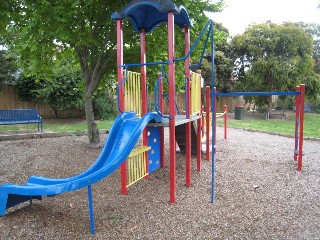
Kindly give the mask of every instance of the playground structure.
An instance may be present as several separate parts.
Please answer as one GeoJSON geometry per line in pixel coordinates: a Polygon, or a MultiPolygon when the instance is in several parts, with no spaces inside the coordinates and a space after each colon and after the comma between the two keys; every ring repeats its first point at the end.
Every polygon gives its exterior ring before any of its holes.
{"type": "MultiPolygon", "coordinates": [[[[190,29],[192,26],[187,11],[183,6],[177,7],[170,1],[133,1],[119,12],[112,15],[112,19],[116,20],[117,32],[117,56],[118,102],[119,112],[134,111],[143,117],[147,112],[148,101],[147,96],[147,67],[160,66],[160,72],[154,85],[154,110],[164,119],[159,123],[150,123],[144,131],[142,135],[142,146],[149,146],[152,148],[141,153],[145,161],[146,174],[140,174],[140,162],[136,161],[139,166],[125,162],[121,165],[121,187],[123,195],[128,193],[128,187],[131,183],[128,176],[135,175],[139,175],[139,179],[145,177],[157,169],[165,166],[164,155],[164,128],[168,126],[170,135],[169,140],[170,152],[169,156],[170,178],[170,203],[176,202],[176,145],[178,142],[179,147],[186,155],[186,186],[191,187],[191,157],[192,151],[197,157],[197,170],[200,171],[201,167],[201,152],[203,124],[202,117],[201,90],[201,73],[190,71],[190,56],[199,42],[201,37],[207,32],[205,45],[207,45],[209,38],[213,38],[213,22],[209,21],[204,28],[193,46],[190,46],[190,29]],[[168,26],[168,61],[162,62],[146,62],[146,34],[153,31],[161,22],[167,22],[168,26]],[[134,29],[140,36],[140,63],[123,64],[123,50],[124,46],[123,31],[123,27],[122,20],[129,17],[133,25],[134,29]],[[185,108],[183,112],[179,110],[175,101],[176,95],[176,85],[175,62],[184,60],[186,82],[185,87],[185,108]],[[182,58],[175,58],[175,52],[174,25],[184,29],[185,41],[185,56],[182,58]],[[167,115],[163,113],[163,102],[162,100],[164,96],[168,96],[169,111],[167,115]],[[135,73],[128,70],[133,67],[140,67],[140,73],[135,73]],[[168,94],[163,94],[163,85],[168,83],[168,94]],[[168,66],[168,75],[164,71],[164,66],[168,66]],[[136,110],[141,108],[141,113],[136,110]],[[137,78],[140,83],[136,82],[137,78]]],[[[210,131],[208,130],[206,154],[208,160],[210,155],[209,142],[209,135],[210,131]]]]}
{"type": "MultiPolygon", "coordinates": [[[[122,193],[126,194],[129,186],[141,179],[146,177],[161,166],[165,167],[164,154],[164,127],[169,127],[170,139],[170,202],[176,203],[176,127],[182,124],[185,128],[186,172],[186,186],[191,187],[191,129],[193,129],[193,122],[197,122],[196,136],[197,170],[201,170],[202,113],[201,98],[201,72],[190,72],[190,56],[204,34],[208,29],[206,44],[210,36],[213,40],[213,24],[210,20],[202,31],[194,45],[190,48],[190,33],[191,23],[186,9],[182,6],[178,7],[169,0],[151,1],[133,1],[118,13],[112,14],[112,19],[116,20],[117,32],[117,56],[118,100],[119,114],[112,127],[104,147],[95,163],[87,170],[77,175],[68,178],[56,179],[36,176],[30,177],[24,185],[6,184],[0,186],[0,215],[4,216],[7,209],[24,202],[30,202],[34,199],[41,200],[43,196],[51,197],[85,187],[88,189],[88,198],[90,225],[90,231],[94,235],[94,215],[91,186],[98,181],[106,177],[120,167],[122,193]],[[162,22],[168,22],[168,62],[146,63],[146,33],[150,32],[162,22]],[[126,17],[131,18],[136,32],[140,33],[141,49],[141,62],[137,64],[123,64],[123,47],[122,20],[126,17]],[[185,88],[186,100],[186,107],[183,114],[177,108],[175,100],[176,93],[175,78],[175,61],[185,61],[185,74],[186,84],[185,88]],[[146,66],[161,66],[161,71],[154,86],[154,112],[147,112],[147,83],[146,66]],[[174,24],[183,29],[185,36],[185,52],[186,56],[180,59],[175,58],[174,24]],[[162,90],[167,79],[169,114],[163,114],[163,103],[162,99],[165,95],[162,90]],[[141,67],[141,72],[137,73],[127,70],[131,67],[141,67]],[[142,134],[142,146],[135,148],[138,140],[142,134]],[[169,67],[168,76],[164,71],[165,64],[169,67]]],[[[210,132],[207,127],[208,137],[210,132]]]]}
{"type": "MultiPolygon", "coordinates": [[[[206,153],[206,160],[210,159],[210,131],[212,138],[212,152],[216,150],[216,96],[222,96],[259,95],[263,96],[274,95],[296,95],[296,126],[294,159],[298,161],[298,171],[302,170],[303,127],[304,105],[304,84],[297,88],[294,92],[217,93],[215,88],[214,71],[212,71],[212,88],[206,87],[206,107],[205,122],[203,118],[201,99],[201,73],[190,71],[190,56],[199,42],[201,37],[207,32],[205,46],[211,41],[212,70],[214,66],[213,23],[210,19],[191,48],[190,43],[190,29],[192,25],[187,12],[183,6],[178,7],[169,0],[151,0],[147,1],[133,1],[119,12],[112,15],[112,19],[116,21],[117,35],[117,61],[118,101],[119,115],[113,125],[101,154],[93,165],[83,173],[69,178],[56,179],[32,176],[24,185],[17,185],[7,184],[0,186],[0,215],[4,217],[6,209],[21,203],[35,199],[41,200],[43,196],[52,197],[56,195],[86,187],[88,188],[88,198],[91,234],[95,233],[91,185],[106,177],[120,167],[121,177],[121,190],[123,194],[128,194],[128,187],[143,178],[147,178],[154,170],[165,166],[164,153],[164,127],[169,127],[169,139],[170,203],[176,203],[176,146],[179,135],[177,128],[182,128],[184,145],[179,143],[180,149],[184,149],[186,156],[186,186],[191,187],[191,165],[192,141],[195,137],[195,147],[197,171],[201,171],[201,148],[203,135],[205,131],[206,153]],[[162,62],[146,62],[146,35],[163,22],[167,22],[168,28],[168,61],[162,62]],[[140,63],[124,64],[123,55],[124,42],[122,20],[128,17],[132,22],[135,31],[140,34],[140,63]],[[185,111],[181,112],[177,108],[175,100],[176,92],[176,82],[175,65],[176,61],[184,61],[186,82],[185,87],[185,111]],[[148,112],[147,83],[147,66],[160,66],[160,72],[154,86],[154,112],[148,112]],[[175,58],[174,24],[184,30],[185,40],[185,56],[181,58],[175,58]],[[168,81],[168,96],[169,114],[163,114],[163,90],[164,80],[168,81]],[[129,71],[130,67],[140,67],[140,73],[129,71]],[[142,134],[142,146],[135,148],[137,141],[142,134]],[[168,75],[163,71],[166,64],[168,68],[168,75]],[[211,121],[213,125],[211,133],[210,129],[211,121]],[[196,134],[192,140],[192,132],[196,134]]],[[[214,202],[214,170],[215,154],[211,154],[212,158],[212,188],[211,201],[214,202]]],[[[227,137],[226,127],[227,119],[227,107],[222,114],[225,119],[225,140],[227,137]]]]}

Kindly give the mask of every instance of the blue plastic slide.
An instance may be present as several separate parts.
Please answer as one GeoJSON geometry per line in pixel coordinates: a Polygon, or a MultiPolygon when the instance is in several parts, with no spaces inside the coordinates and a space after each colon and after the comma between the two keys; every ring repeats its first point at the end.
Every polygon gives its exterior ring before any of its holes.
{"type": "Polygon", "coordinates": [[[140,119],[132,112],[126,112],[118,116],[113,125],[100,155],[94,164],[89,169],[78,175],[68,178],[55,179],[36,176],[33,176],[28,179],[25,185],[4,184],[0,186],[0,216],[4,216],[6,209],[27,201],[34,199],[42,200],[42,196],[54,196],[61,193],[73,191],[85,187],[90,187],[89,205],[90,205],[91,191],[91,185],[106,177],[117,169],[128,157],[146,125],[151,121],[161,121],[161,117],[156,113],[148,113],[140,119]]]}

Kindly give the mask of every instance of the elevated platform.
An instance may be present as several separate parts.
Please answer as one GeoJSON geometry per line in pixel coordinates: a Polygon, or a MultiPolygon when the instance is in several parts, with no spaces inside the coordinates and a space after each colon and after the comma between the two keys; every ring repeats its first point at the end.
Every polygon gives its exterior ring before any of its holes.
{"type": "MultiPolygon", "coordinates": [[[[176,121],[175,126],[181,125],[183,124],[197,120],[201,118],[201,115],[191,115],[189,119],[184,115],[176,115],[176,121]]],[[[157,127],[169,127],[169,120],[168,118],[164,118],[164,121],[160,123],[150,123],[146,126],[157,127]]]]}

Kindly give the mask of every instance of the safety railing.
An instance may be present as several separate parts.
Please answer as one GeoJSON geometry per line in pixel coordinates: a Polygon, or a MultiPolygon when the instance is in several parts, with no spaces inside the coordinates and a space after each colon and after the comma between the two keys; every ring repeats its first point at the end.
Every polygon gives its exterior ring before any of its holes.
{"type": "Polygon", "coordinates": [[[200,73],[191,72],[191,115],[200,114],[201,112],[201,81],[202,77],[200,73]]]}
{"type": "Polygon", "coordinates": [[[168,118],[170,119],[173,118],[169,115],[163,115],[160,108],[160,103],[162,100],[163,95],[162,90],[162,81],[163,77],[160,73],[158,76],[158,79],[154,85],[154,104],[155,110],[160,116],[164,118],[168,118]]]}
{"type": "Polygon", "coordinates": [[[127,187],[128,187],[135,183],[139,180],[143,178],[147,175],[148,175],[147,168],[147,163],[146,152],[152,148],[149,146],[141,146],[134,149],[133,150],[130,154],[127,160],[127,187]]]}
{"type": "MultiPolygon", "coordinates": [[[[210,129],[212,126],[212,114],[210,111],[209,120],[209,125],[207,123],[207,113],[205,112],[203,112],[203,137],[202,141],[203,143],[206,139],[207,133],[207,127],[208,125],[209,127],[209,135],[211,138],[212,134],[212,130],[211,132],[210,129]]],[[[227,105],[224,105],[224,112],[218,113],[216,113],[216,118],[222,117],[223,115],[224,119],[224,139],[227,139],[227,112],[228,110],[227,105]]]]}
{"type": "Polygon", "coordinates": [[[141,116],[142,112],[142,99],[141,78],[141,73],[138,73],[129,71],[125,71],[125,77],[122,82],[118,84],[118,107],[120,112],[129,111],[134,111],[139,116],[141,116]],[[119,99],[120,99],[119,93],[120,93],[119,89],[123,86],[124,100],[124,109],[120,109],[119,99]]]}

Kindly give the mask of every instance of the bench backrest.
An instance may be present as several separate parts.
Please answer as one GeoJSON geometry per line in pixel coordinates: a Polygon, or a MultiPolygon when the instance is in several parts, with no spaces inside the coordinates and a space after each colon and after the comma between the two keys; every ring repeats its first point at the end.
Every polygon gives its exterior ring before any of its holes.
{"type": "Polygon", "coordinates": [[[40,120],[41,118],[39,115],[37,110],[35,109],[15,109],[11,110],[0,110],[0,120],[8,121],[11,120],[40,120]]]}

